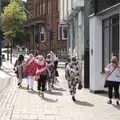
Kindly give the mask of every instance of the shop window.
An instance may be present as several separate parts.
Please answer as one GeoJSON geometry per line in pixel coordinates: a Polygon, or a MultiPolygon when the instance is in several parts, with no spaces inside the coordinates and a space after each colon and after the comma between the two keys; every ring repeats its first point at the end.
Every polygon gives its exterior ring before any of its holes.
{"type": "Polygon", "coordinates": [[[103,31],[103,64],[102,68],[104,72],[104,67],[109,63],[112,56],[114,55],[118,57],[119,59],[119,15],[117,14],[118,15],[114,15],[110,17],[107,19],[103,20],[103,27],[102,25],[103,31]]]}

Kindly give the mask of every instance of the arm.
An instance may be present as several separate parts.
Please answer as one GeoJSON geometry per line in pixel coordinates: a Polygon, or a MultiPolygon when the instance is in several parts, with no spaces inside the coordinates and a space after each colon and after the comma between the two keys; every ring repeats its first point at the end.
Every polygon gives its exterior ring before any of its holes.
{"type": "Polygon", "coordinates": [[[48,65],[46,62],[45,65],[46,63],[45,67],[40,69],[36,71],[36,74],[38,74],[45,71],[46,69],[47,71],[48,65]]]}

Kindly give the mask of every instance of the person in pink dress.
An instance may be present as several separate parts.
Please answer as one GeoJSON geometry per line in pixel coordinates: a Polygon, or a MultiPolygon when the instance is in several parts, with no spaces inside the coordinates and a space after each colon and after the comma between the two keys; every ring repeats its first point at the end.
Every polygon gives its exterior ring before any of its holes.
{"type": "Polygon", "coordinates": [[[30,54],[28,59],[26,63],[26,67],[25,70],[26,68],[27,80],[27,87],[28,91],[30,87],[33,92],[33,89],[34,81],[35,77],[37,68],[37,63],[33,55],[31,54],[30,54]]]}

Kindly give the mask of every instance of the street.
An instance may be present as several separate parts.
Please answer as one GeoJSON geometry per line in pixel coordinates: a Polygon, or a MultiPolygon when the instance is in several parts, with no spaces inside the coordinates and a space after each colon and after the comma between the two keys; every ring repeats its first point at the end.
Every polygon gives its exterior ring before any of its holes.
{"type": "MultiPolygon", "coordinates": [[[[11,81],[9,85],[0,95],[1,96],[0,103],[1,107],[0,108],[0,120],[120,120],[120,106],[116,106],[114,100],[112,105],[109,105],[105,102],[107,102],[107,98],[106,94],[97,94],[91,93],[88,89],[84,89],[77,91],[76,97],[77,101],[73,102],[69,93],[67,82],[65,79],[64,74],[64,68],[59,68],[59,75],[58,80],[53,91],[51,92],[45,91],[45,96],[44,100],[41,96],[38,95],[36,80],[34,86],[34,91],[29,90],[29,92],[26,88],[26,81],[24,80],[22,85],[23,87],[22,88],[18,88],[17,86],[16,79],[13,72],[9,70],[9,74],[13,75],[11,81]]],[[[8,66],[11,67],[13,66],[8,66]]]]}

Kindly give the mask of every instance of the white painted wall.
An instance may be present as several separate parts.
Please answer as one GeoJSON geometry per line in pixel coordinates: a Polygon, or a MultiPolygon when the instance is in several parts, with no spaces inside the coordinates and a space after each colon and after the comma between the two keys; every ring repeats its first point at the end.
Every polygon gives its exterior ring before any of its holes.
{"type": "Polygon", "coordinates": [[[90,25],[89,23],[90,27],[90,90],[93,91],[105,90],[104,87],[104,80],[105,82],[103,75],[101,74],[102,70],[102,20],[98,17],[94,16],[90,18],[90,25]]]}

